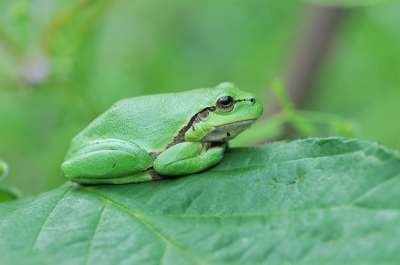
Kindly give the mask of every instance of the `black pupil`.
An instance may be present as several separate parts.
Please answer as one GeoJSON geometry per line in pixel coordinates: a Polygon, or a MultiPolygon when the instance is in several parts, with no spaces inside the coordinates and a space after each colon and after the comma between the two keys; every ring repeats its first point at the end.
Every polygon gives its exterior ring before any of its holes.
{"type": "Polygon", "coordinates": [[[232,101],[233,99],[232,98],[228,96],[223,96],[225,97],[221,97],[220,102],[222,105],[229,105],[232,101]]]}

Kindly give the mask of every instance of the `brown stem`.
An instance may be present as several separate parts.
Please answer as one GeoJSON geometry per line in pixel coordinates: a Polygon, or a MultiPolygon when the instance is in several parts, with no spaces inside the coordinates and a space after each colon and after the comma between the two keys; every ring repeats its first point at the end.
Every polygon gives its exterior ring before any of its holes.
{"type": "MultiPolygon", "coordinates": [[[[310,86],[317,72],[321,62],[329,50],[331,44],[336,32],[337,27],[343,18],[346,11],[340,8],[317,6],[309,6],[304,15],[303,25],[301,26],[299,40],[293,47],[293,55],[289,60],[287,69],[284,74],[284,81],[286,90],[295,106],[299,106],[310,91],[310,86]]],[[[280,106],[274,106],[273,112],[278,110],[280,106]]]]}

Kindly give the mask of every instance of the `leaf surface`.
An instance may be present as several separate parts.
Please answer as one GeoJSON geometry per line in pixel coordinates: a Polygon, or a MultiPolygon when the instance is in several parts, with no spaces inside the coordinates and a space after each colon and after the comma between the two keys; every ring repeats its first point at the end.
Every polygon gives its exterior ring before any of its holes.
{"type": "Polygon", "coordinates": [[[367,263],[382,262],[396,264],[400,257],[400,159],[398,154],[374,143],[336,138],[300,140],[288,143],[279,142],[259,147],[229,149],[222,163],[205,172],[174,179],[130,185],[76,186],[64,186],[36,197],[0,204],[0,250],[1,264],[234,264],[260,264],[285,262],[330,264],[361,262],[367,263]]]}

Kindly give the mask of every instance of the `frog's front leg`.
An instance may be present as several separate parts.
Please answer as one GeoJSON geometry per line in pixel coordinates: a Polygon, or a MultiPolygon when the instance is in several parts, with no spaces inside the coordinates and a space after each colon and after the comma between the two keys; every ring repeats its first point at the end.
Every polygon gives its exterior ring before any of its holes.
{"type": "Polygon", "coordinates": [[[218,163],[222,160],[227,144],[225,143],[214,143],[206,142],[208,143],[196,142],[183,142],[167,149],[156,158],[153,165],[156,172],[161,175],[175,176],[195,173],[206,169],[218,163]]]}
{"type": "Polygon", "coordinates": [[[85,184],[107,184],[105,183],[119,184],[139,182],[152,180],[147,170],[152,167],[153,160],[147,152],[135,144],[120,140],[114,139],[106,139],[104,140],[94,141],[70,155],[62,165],[61,169],[63,175],[72,181],[85,184]]]}

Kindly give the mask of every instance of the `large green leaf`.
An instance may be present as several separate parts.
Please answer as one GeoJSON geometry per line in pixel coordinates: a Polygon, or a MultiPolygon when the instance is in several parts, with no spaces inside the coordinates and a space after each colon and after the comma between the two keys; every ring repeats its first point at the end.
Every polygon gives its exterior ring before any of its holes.
{"type": "Polygon", "coordinates": [[[398,154],[374,143],[336,138],[301,140],[289,143],[279,142],[260,147],[231,149],[222,163],[204,173],[168,180],[128,185],[100,186],[65,186],[33,198],[0,204],[0,264],[205,264],[282,263],[286,261],[305,264],[374,263],[397,263],[400,259],[400,159],[398,154]]]}

